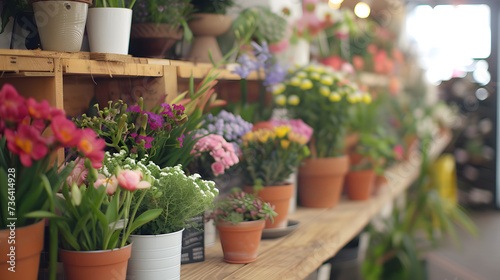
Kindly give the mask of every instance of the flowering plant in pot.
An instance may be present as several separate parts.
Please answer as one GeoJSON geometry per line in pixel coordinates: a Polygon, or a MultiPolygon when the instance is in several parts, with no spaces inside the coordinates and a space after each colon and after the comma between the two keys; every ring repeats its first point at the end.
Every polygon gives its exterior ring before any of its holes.
{"type": "Polygon", "coordinates": [[[224,261],[232,263],[249,263],[257,260],[258,249],[263,229],[265,225],[265,220],[272,219],[277,215],[273,210],[271,205],[252,195],[235,189],[231,194],[218,202],[212,216],[216,223],[216,226],[219,231],[222,246],[224,253],[224,261]]]}
{"type": "Polygon", "coordinates": [[[299,201],[303,206],[332,208],[338,203],[345,175],[348,170],[348,158],[342,154],[347,120],[347,108],[352,104],[360,102],[366,99],[371,99],[371,95],[361,92],[356,84],[350,81],[348,76],[341,72],[336,72],[327,67],[316,65],[310,65],[292,71],[290,77],[283,83],[275,85],[273,90],[274,101],[278,107],[286,108],[292,118],[302,119],[305,123],[313,128],[313,136],[309,144],[312,158],[304,160],[305,164],[299,167],[299,201]]]}
{"type": "Polygon", "coordinates": [[[227,170],[239,162],[238,157],[232,144],[227,142],[222,136],[215,134],[209,134],[200,138],[195,145],[191,153],[194,154],[194,158],[191,164],[191,170],[197,171],[203,178],[212,179],[224,174],[226,170],[227,170]]]}
{"type": "Polygon", "coordinates": [[[253,192],[265,201],[273,204],[278,215],[273,224],[270,221],[266,222],[266,228],[283,228],[287,226],[288,222],[287,218],[288,214],[290,199],[293,195],[294,189],[294,185],[287,181],[287,180],[301,161],[301,160],[309,155],[309,150],[306,144],[308,140],[306,136],[292,131],[291,126],[283,125],[268,129],[262,128],[248,133],[243,136],[241,168],[242,166],[243,178],[246,192],[253,192]]]}
{"type": "Polygon", "coordinates": [[[182,233],[189,219],[202,213],[207,209],[212,208],[214,198],[218,193],[213,182],[202,180],[198,174],[188,176],[183,171],[181,166],[161,168],[153,162],[146,159],[139,160],[135,154],[128,155],[123,151],[115,154],[104,164],[103,171],[111,170],[117,166],[125,166],[142,171],[152,181],[152,186],[147,192],[144,200],[133,200],[133,204],[137,207],[137,214],[142,215],[154,209],[159,209],[161,214],[135,231],[130,238],[134,243],[127,273],[128,277],[143,279],[174,279],[180,277],[181,245],[182,233]]]}
{"type": "Polygon", "coordinates": [[[133,13],[133,21],[131,33],[131,53],[136,56],[158,57],[163,58],[168,50],[179,40],[184,36],[187,42],[191,42],[193,35],[187,23],[193,10],[189,0],[138,0],[134,6],[133,13]]]}
{"type": "MultiPolygon", "coordinates": [[[[5,207],[0,210],[0,239],[7,238],[16,229],[16,245],[10,243],[6,240],[0,241],[3,252],[9,252],[11,245],[15,247],[16,262],[15,267],[15,275],[24,279],[37,279],[39,258],[43,245],[44,222],[39,219],[45,216],[35,215],[38,211],[49,211],[53,194],[57,192],[65,179],[72,171],[74,165],[63,166],[58,173],[58,164],[54,162],[60,148],[65,148],[72,154],[88,159],[90,166],[99,167],[104,156],[103,141],[96,138],[96,134],[91,130],[78,130],[72,122],[66,119],[65,111],[50,106],[46,100],[39,102],[32,98],[25,98],[18,94],[17,90],[11,84],[5,84],[0,91],[0,199],[5,207]],[[54,134],[48,134],[51,129],[54,134]]],[[[50,248],[51,272],[51,277],[55,277],[57,256],[57,235],[55,223],[50,223],[51,234],[52,244],[56,246],[50,248]]],[[[7,279],[12,277],[2,273],[13,273],[8,270],[7,258],[1,257],[0,262],[0,276],[7,279]]]]}

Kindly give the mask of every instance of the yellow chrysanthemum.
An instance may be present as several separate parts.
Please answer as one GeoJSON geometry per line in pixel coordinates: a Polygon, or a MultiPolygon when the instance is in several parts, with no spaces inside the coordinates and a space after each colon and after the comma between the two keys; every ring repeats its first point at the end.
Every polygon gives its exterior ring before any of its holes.
{"type": "Polygon", "coordinates": [[[352,95],[348,95],[346,99],[347,99],[348,102],[352,104],[357,103],[357,99],[356,96],[355,96],[351,94],[352,95]]]}
{"type": "Polygon", "coordinates": [[[308,79],[304,79],[301,84],[300,87],[303,90],[307,90],[312,88],[313,86],[313,85],[312,81],[308,79]]]}
{"type": "Polygon", "coordinates": [[[316,72],[312,72],[310,75],[310,78],[314,80],[320,80],[321,76],[320,74],[316,72]]]}
{"type": "Polygon", "coordinates": [[[290,141],[285,139],[282,139],[280,142],[282,147],[285,149],[288,149],[289,145],[290,145],[290,141]]]}
{"type": "Polygon", "coordinates": [[[290,80],[290,84],[293,86],[300,86],[301,84],[301,79],[297,77],[292,77],[290,80]]]}
{"type": "Polygon", "coordinates": [[[274,139],[275,137],[274,131],[273,133],[272,131],[265,129],[260,129],[255,132],[257,138],[259,142],[264,143],[268,141],[270,139],[268,138],[274,139]]]}
{"type": "Polygon", "coordinates": [[[285,137],[290,130],[291,130],[290,126],[284,125],[280,126],[274,127],[274,132],[275,132],[277,137],[280,138],[281,138],[285,137]]]}
{"type": "Polygon", "coordinates": [[[372,98],[370,94],[369,93],[365,93],[363,97],[363,101],[367,104],[370,104],[372,102],[372,98]]]}
{"type": "Polygon", "coordinates": [[[297,106],[300,102],[300,98],[296,95],[292,95],[290,96],[289,96],[288,100],[288,104],[293,106],[297,106]]]}
{"type": "Polygon", "coordinates": [[[319,89],[320,94],[326,97],[328,97],[330,94],[330,89],[326,86],[321,86],[319,89]]]}
{"type": "Polygon", "coordinates": [[[317,66],[313,65],[311,65],[307,67],[307,70],[310,72],[317,71],[317,66]]]}
{"type": "Polygon", "coordinates": [[[333,102],[337,102],[341,100],[341,95],[335,92],[331,94],[330,93],[329,100],[333,102]]]}
{"type": "Polygon", "coordinates": [[[285,91],[286,87],[283,83],[279,83],[275,85],[274,85],[272,89],[272,93],[275,95],[277,95],[283,93],[285,91]]]}
{"type": "Polygon", "coordinates": [[[252,132],[248,132],[242,136],[242,140],[245,142],[252,141],[255,139],[255,134],[252,132]]]}
{"type": "Polygon", "coordinates": [[[325,73],[325,67],[321,66],[319,66],[316,68],[316,72],[320,74],[325,73]]]}
{"type": "Polygon", "coordinates": [[[275,103],[278,105],[282,106],[286,105],[287,100],[286,96],[285,96],[282,94],[275,96],[275,103]]]}
{"type": "Polygon", "coordinates": [[[296,76],[297,77],[302,79],[307,77],[307,73],[303,71],[301,71],[297,73],[296,76]]]}
{"type": "Polygon", "coordinates": [[[333,78],[331,76],[323,75],[320,80],[320,83],[324,85],[331,86],[329,85],[333,85],[333,78]]]}

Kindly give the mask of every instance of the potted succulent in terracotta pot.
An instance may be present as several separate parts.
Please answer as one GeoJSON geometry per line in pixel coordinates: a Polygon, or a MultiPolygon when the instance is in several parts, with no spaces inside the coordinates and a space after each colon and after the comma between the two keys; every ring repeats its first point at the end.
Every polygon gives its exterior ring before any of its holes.
{"type": "Polygon", "coordinates": [[[309,145],[311,152],[311,157],[303,160],[303,165],[299,166],[298,185],[298,194],[300,204],[307,207],[326,208],[331,208],[337,205],[341,194],[345,176],[349,168],[349,159],[343,152],[345,133],[345,128],[347,124],[347,108],[353,103],[371,101],[371,96],[360,91],[357,85],[350,81],[348,76],[341,72],[336,72],[328,67],[317,65],[310,65],[295,70],[284,83],[275,85],[273,91],[275,104],[279,107],[286,108],[291,117],[301,119],[315,131],[309,145]]]}
{"type": "Polygon", "coordinates": [[[294,193],[294,185],[287,181],[290,176],[303,159],[309,155],[309,150],[307,146],[308,137],[292,130],[291,126],[285,125],[282,125],[269,129],[262,128],[248,133],[243,136],[241,163],[245,187],[244,190],[257,196],[274,206],[274,210],[278,215],[273,221],[266,221],[266,228],[285,228],[288,224],[288,216],[290,200],[294,193]]]}
{"type": "Polygon", "coordinates": [[[222,54],[216,39],[216,37],[226,33],[230,29],[232,22],[232,18],[226,15],[226,10],[234,5],[234,0],[191,0],[191,3],[196,11],[189,22],[189,26],[194,35],[194,39],[192,43],[189,58],[190,61],[203,62],[211,62],[210,53],[214,61],[217,62],[222,59],[222,54]]]}
{"type": "Polygon", "coordinates": [[[40,36],[42,49],[50,51],[73,52],[80,51],[83,39],[87,17],[88,8],[92,4],[92,0],[70,0],[66,1],[58,0],[32,0],[33,9],[38,31],[40,36]]]}
{"type": "Polygon", "coordinates": [[[138,0],[135,4],[133,10],[130,51],[134,56],[153,57],[160,58],[169,57],[173,57],[173,54],[165,54],[174,47],[172,46],[184,36],[187,42],[191,42],[193,36],[187,22],[193,11],[193,7],[189,4],[190,0],[138,0]]]}
{"type": "Polygon", "coordinates": [[[250,263],[257,259],[259,246],[266,219],[272,219],[276,214],[269,203],[265,203],[260,199],[252,195],[238,190],[218,202],[216,208],[212,214],[212,216],[216,223],[216,226],[220,234],[221,243],[224,254],[224,261],[231,263],[250,263]]]}

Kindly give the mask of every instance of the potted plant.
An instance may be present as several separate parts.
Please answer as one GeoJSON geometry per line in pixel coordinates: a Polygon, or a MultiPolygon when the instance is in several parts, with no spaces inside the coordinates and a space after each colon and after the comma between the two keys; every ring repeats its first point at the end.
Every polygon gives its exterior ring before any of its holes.
{"type": "Polygon", "coordinates": [[[309,144],[311,152],[311,157],[303,160],[303,165],[299,166],[298,185],[299,200],[302,205],[308,207],[331,208],[338,203],[345,177],[349,167],[349,160],[347,156],[342,154],[345,131],[347,120],[347,108],[354,103],[371,100],[370,95],[362,93],[355,84],[351,82],[346,75],[340,72],[335,72],[329,68],[317,65],[310,65],[294,71],[290,77],[282,84],[275,85],[273,92],[276,105],[287,109],[291,117],[300,119],[313,128],[313,136],[309,144]]]}
{"type": "Polygon", "coordinates": [[[88,6],[92,4],[92,0],[77,0],[61,1],[33,0],[32,3],[37,27],[41,42],[42,48],[49,51],[74,52],[80,51],[83,39],[87,17],[88,6]]]}
{"type": "Polygon", "coordinates": [[[123,54],[128,54],[132,19],[132,9],[136,0],[132,0],[128,6],[125,4],[125,0],[96,0],[94,7],[90,8],[88,12],[87,28],[90,50],[92,52],[123,54]]]}
{"type": "Polygon", "coordinates": [[[250,194],[237,190],[232,193],[224,199],[219,201],[215,210],[212,216],[214,219],[220,235],[221,243],[224,255],[224,261],[231,263],[250,263],[257,259],[259,245],[266,219],[273,219],[276,215],[269,203],[266,203],[250,194]]]}
{"type": "MultiPolygon", "coordinates": [[[[66,148],[82,157],[86,157],[91,165],[99,167],[104,156],[103,143],[96,138],[96,134],[89,130],[77,130],[74,124],[66,118],[64,111],[51,107],[47,101],[38,102],[32,98],[27,99],[19,95],[13,86],[5,84],[0,91],[0,199],[5,207],[0,210],[0,245],[2,252],[8,252],[0,257],[0,278],[5,279],[37,279],[40,253],[43,247],[45,223],[36,213],[49,210],[53,193],[57,192],[63,182],[73,170],[74,165],[68,165],[60,168],[58,173],[58,165],[53,162],[59,148],[66,148]],[[47,136],[47,130],[52,130],[54,136],[47,136]],[[15,233],[15,240],[9,239],[15,233]]],[[[55,279],[57,259],[57,235],[55,222],[50,221],[51,236],[50,259],[50,267],[51,279],[55,279]]]]}
{"type": "Polygon", "coordinates": [[[184,36],[187,42],[191,42],[193,36],[187,22],[193,10],[191,5],[189,5],[190,0],[138,0],[134,6],[132,20],[131,41],[130,52],[135,56],[164,58],[167,51],[171,49],[174,44],[184,36]]]}
{"type": "Polygon", "coordinates": [[[213,61],[217,62],[222,60],[222,54],[216,39],[216,37],[225,33],[231,28],[232,18],[226,15],[226,10],[234,5],[234,0],[191,0],[191,3],[196,11],[188,24],[194,35],[194,39],[191,45],[191,48],[188,60],[199,62],[211,62],[210,53],[213,61]]]}
{"type": "Polygon", "coordinates": [[[257,196],[274,206],[274,209],[278,214],[273,223],[266,221],[266,228],[285,228],[288,224],[288,216],[290,200],[294,192],[294,185],[287,181],[290,176],[302,160],[310,154],[306,144],[308,140],[306,136],[292,131],[291,127],[287,125],[283,125],[268,129],[258,129],[243,136],[243,143],[241,147],[242,153],[242,158],[241,162],[245,187],[245,192],[252,192],[257,196]]]}

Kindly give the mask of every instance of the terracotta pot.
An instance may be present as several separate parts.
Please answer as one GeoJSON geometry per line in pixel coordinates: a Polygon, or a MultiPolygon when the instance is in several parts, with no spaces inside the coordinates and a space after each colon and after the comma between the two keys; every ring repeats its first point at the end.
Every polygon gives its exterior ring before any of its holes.
{"type": "Polygon", "coordinates": [[[144,23],[133,23],[131,30],[130,53],[135,56],[140,57],[164,58],[166,52],[170,50],[175,43],[181,39],[183,35],[183,31],[180,27],[172,29],[172,25],[168,24],[144,23]]]}
{"type": "Polygon", "coordinates": [[[349,158],[350,166],[353,166],[359,164],[363,159],[363,155],[360,154],[356,152],[353,152],[349,153],[349,158]]]}
{"type": "Polygon", "coordinates": [[[260,220],[258,221],[253,221],[241,222],[235,225],[228,222],[218,222],[216,226],[219,231],[224,257],[224,261],[231,263],[238,263],[243,264],[252,262],[256,260],[258,255],[258,247],[259,247],[263,229],[265,225],[265,220],[260,220]]]}
{"type": "Polygon", "coordinates": [[[193,14],[193,20],[189,21],[189,26],[194,35],[194,39],[191,45],[190,54],[188,60],[198,62],[210,62],[209,51],[210,50],[214,61],[217,62],[222,59],[222,54],[217,42],[216,37],[226,33],[230,28],[232,23],[232,19],[230,16],[215,14],[201,13],[193,14]]]}
{"type": "Polygon", "coordinates": [[[327,158],[311,159],[307,159],[303,160],[303,165],[299,166],[298,185],[299,202],[302,206],[316,208],[333,208],[338,204],[344,183],[345,176],[349,169],[349,157],[345,156],[327,158]]]}
{"type": "Polygon", "coordinates": [[[0,279],[25,280],[34,280],[38,279],[39,266],[40,258],[40,254],[43,248],[44,239],[45,221],[43,220],[39,222],[31,225],[15,228],[14,232],[9,229],[0,230],[0,279]],[[9,271],[12,266],[11,264],[15,264],[15,272],[9,271]],[[9,239],[11,236],[16,238],[12,239],[9,239]],[[8,262],[13,261],[13,263],[8,262]]]}
{"type": "Polygon", "coordinates": [[[126,246],[121,248],[109,250],[89,251],[71,251],[60,249],[59,254],[61,261],[63,262],[66,280],[111,280],[126,280],[127,264],[131,254],[132,243],[126,246]]]}
{"type": "MultiPolygon", "coordinates": [[[[288,224],[288,216],[289,210],[290,200],[293,195],[294,191],[294,187],[293,183],[288,185],[278,186],[267,186],[263,189],[258,192],[257,196],[266,202],[268,202],[275,207],[273,211],[277,212],[278,216],[274,217],[274,223],[270,220],[266,220],[265,228],[286,228],[288,224]]],[[[245,186],[244,189],[245,192],[254,194],[253,186],[245,186]]]]}
{"type": "Polygon", "coordinates": [[[388,180],[385,176],[381,175],[375,175],[374,186],[372,191],[372,195],[376,195],[379,193],[382,186],[388,184],[388,180]]]}
{"type": "Polygon", "coordinates": [[[347,174],[346,179],[346,191],[349,199],[354,200],[368,200],[371,196],[374,181],[375,177],[375,173],[373,169],[369,169],[367,170],[351,171],[347,174]]]}
{"type": "Polygon", "coordinates": [[[418,153],[419,142],[419,138],[415,135],[404,136],[404,140],[406,147],[405,152],[404,150],[403,158],[405,161],[409,161],[416,153],[418,153]]]}

